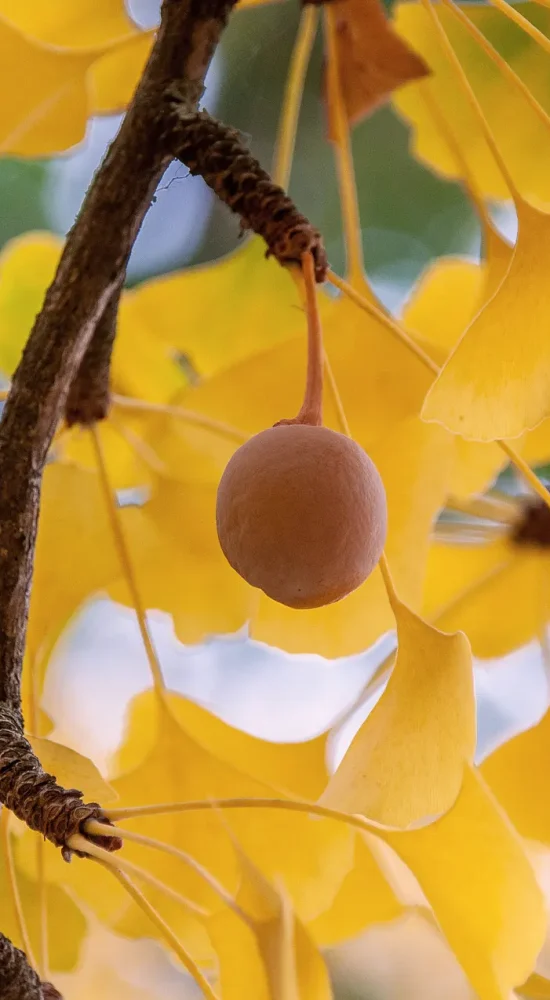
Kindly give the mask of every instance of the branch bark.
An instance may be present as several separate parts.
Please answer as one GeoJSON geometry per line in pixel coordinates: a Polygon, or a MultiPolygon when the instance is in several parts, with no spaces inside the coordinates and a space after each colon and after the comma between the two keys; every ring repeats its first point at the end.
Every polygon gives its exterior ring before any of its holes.
{"type": "Polygon", "coordinates": [[[234,0],[163,0],[161,26],[148,63],[122,125],[88,193],[79,216],[67,240],[60,264],[24,351],[0,423],[0,702],[20,714],[20,686],[42,473],[51,441],[67,396],[97,326],[121,284],[130,252],[161,174],[172,157],[165,144],[167,118],[172,115],[176,96],[183,110],[195,108],[201,94],[206,71],[234,0]]]}
{"type": "Polygon", "coordinates": [[[111,400],[110,383],[111,359],[116,335],[118,311],[122,289],[122,281],[109,301],[98,323],[69,391],[65,409],[65,417],[69,427],[75,424],[89,426],[105,418],[108,414],[111,400]]]}
{"type": "Polygon", "coordinates": [[[25,954],[21,951],[13,947],[7,938],[0,934],[0,1000],[43,1000],[42,984],[39,977],[28,964],[25,954]]]}
{"type": "MultiPolygon", "coordinates": [[[[81,793],[62,789],[42,768],[24,737],[21,704],[21,679],[43,469],[55,430],[67,400],[69,389],[83,363],[89,374],[91,358],[108,368],[110,350],[90,347],[94,332],[103,319],[101,339],[105,340],[105,324],[122,285],[131,249],[160,178],[172,157],[165,140],[168,115],[172,117],[175,99],[184,113],[195,109],[203,90],[204,75],[235,0],[162,0],[161,25],[147,65],[120,130],[90,188],[78,218],[67,240],[57,271],[31,333],[19,365],[0,422],[0,802],[61,847],[76,825],[85,836],[83,823],[102,809],[82,804],[81,793]]],[[[0,935],[0,1000],[42,1000],[57,993],[49,984],[42,984],[27,964],[25,956],[0,935]]],[[[72,406],[86,405],[86,400],[73,395],[72,406]]],[[[121,846],[115,837],[108,839],[111,848],[121,846]]]]}

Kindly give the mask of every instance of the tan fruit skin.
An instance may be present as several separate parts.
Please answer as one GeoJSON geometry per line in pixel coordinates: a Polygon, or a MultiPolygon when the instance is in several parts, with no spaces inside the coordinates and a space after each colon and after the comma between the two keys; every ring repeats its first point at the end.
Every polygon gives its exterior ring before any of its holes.
{"type": "Polygon", "coordinates": [[[217,528],[221,547],[230,564],[246,581],[277,601],[293,608],[315,608],[338,601],[356,589],[374,569],[382,552],[387,532],[387,512],[385,491],[377,469],[362,448],[350,438],[324,427],[293,424],[273,427],[257,434],[237,450],[226,467],[219,485],[217,500],[217,528]]]}

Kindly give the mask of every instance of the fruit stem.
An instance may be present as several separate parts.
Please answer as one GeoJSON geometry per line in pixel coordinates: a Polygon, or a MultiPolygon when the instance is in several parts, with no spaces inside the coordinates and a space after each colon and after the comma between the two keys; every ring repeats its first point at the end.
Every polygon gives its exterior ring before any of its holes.
{"type": "Polygon", "coordinates": [[[312,253],[308,251],[301,256],[302,276],[305,292],[308,333],[308,354],[306,384],[302,406],[296,417],[279,421],[275,426],[291,424],[304,424],[314,426],[322,426],[324,353],[322,329],[318,308],[316,288],[315,262],[312,253]]]}

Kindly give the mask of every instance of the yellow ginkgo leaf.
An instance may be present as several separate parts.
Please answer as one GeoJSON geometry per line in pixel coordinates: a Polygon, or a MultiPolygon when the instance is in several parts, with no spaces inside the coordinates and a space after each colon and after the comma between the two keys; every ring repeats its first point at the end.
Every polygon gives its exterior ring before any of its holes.
{"type": "Polygon", "coordinates": [[[185,698],[177,698],[170,703],[175,717],[188,735],[232,766],[279,789],[312,800],[316,799],[326,784],[327,776],[327,735],[296,743],[277,743],[254,737],[224,722],[206,709],[185,698]]]}
{"type": "Polygon", "coordinates": [[[445,812],[452,806],[460,790],[465,763],[473,761],[476,734],[472,663],[469,643],[464,633],[446,634],[427,624],[396,598],[392,603],[397,622],[398,650],[394,669],[384,693],[357,733],[322,797],[323,804],[354,814],[358,813],[387,825],[402,827],[445,812]]]}
{"type": "Polygon", "coordinates": [[[422,275],[403,313],[403,320],[407,328],[441,350],[444,356],[454,347],[471,320],[482,293],[485,276],[483,266],[459,259],[444,258],[431,264],[422,275]]]}
{"type": "Polygon", "coordinates": [[[151,49],[153,38],[153,32],[140,32],[126,38],[107,52],[93,64],[88,76],[90,92],[90,110],[94,115],[118,113],[124,110],[132,96],[151,49]]]}
{"type": "Polygon", "coordinates": [[[543,420],[550,413],[550,375],[544,333],[550,319],[543,290],[548,266],[543,250],[550,240],[550,216],[522,201],[517,203],[519,226],[517,243],[510,267],[495,294],[473,320],[429,391],[422,412],[424,420],[438,422],[452,432],[474,440],[485,441],[517,437],[543,420]]]}
{"type": "Polygon", "coordinates": [[[98,769],[90,759],[63,745],[53,741],[35,736],[27,736],[29,741],[43,768],[47,772],[54,775],[59,783],[65,787],[75,788],[83,792],[86,799],[103,803],[111,802],[117,797],[115,791],[102,777],[98,769]]]}
{"type": "MultiPolygon", "coordinates": [[[[55,975],[55,985],[63,995],[64,1000],[95,1000],[100,995],[103,1000],[154,1000],[158,995],[159,958],[152,949],[143,949],[143,942],[129,941],[111,933],[98,922],[91,920],[89,933],[84,942],[78,968],[73,975],[55,975]]],[[[180,1000],[197,1000],[196,987],[189,976],[189,982],[178,978],[176,990],[180,1000]]]]}
{"type": "MultiPolygon", "coordinates": [[[[97,476],[75,465],[51,462],[45,469],[36,553],[34,582],[31,600],[28,635],[28,655],[36,659],[36,665],[44,660],[67,622],[83,601],[97,594],[119,570],[118,556],[113,544],[105,503],[97,476]],[[75,573],[75,562],[79,569],[75,573]]],[[[120,513],[124,521],[141,527],[140,510],[127,508],[120,513]]]]}
{"type": "Polygon", "coordinates": [[[55,273],[63,244],[59,238],[50,233],[36,232],[26,234],[7,243],[0,256],[0,371],[6,376],[10,376],[16,367],[36,316],[42,305],[45,293],[55,273]]]}
{"type": "Polygon", "coordinates": [[[468,635],[475,655],[482,657],[497,657],[521,646],[540,634],[547,621],[550,609],[547,590],[548,558],[543,549],[518,547],[509,539],[481,544],[455,544],[433,543],[428,558],[425,588],[424,611],[427,618],[446,631],[461,629],[468,635]]]}
{"type": "Polygon", "coordinates": [[[421,828],[400,832],[386,831],[377,833],[399,856],[415,875],[449,944],[463,968],[480,1000],[509,1000],[511,990],[525,981],[532,971],[546,933],[546,916],[543,896],[518,834],[474,768],[466,766],[461,793],[451,810],[433,823],[421,828]]]}
{"type": "Polygon", "coordinates": [[[5,92],[11,93],[11,99],[3,104],[0,120],[0,153],[35,157],[65,150],[79,142],[84,136],[88,113],[88,100],[86,84],[86,72],[102,52],[101,48],[78,51],[55,49],[28,37],[6,20],[0,18],[0,44],[3,54],[0,82],[5,92]]]}
{"type": "Polygon", "coordinates": [[[54,0],[46,5],[40,5],[21,3],[17,0],[0,0],[0,15],[9,21],[27,35],[40,41],[64,48],[87,48],[99,46],[138,31],[134,22],[129,17],[123,0],[81,0],[76,9],[70,0],[54,0]]]}
{"type": "Polygon", "coordinates": [[[332,994],[328,972],[322,958],[305,927],[296,916],[282,884],[272,885],[237,845],[237,855],[240,864],[241,880],[236,902],[241,909],[241,915],[231,912],[220,913],[206,923],[218,957],[221,990],[224,1000],[239,1000],[245,994],[261,1000],[331,1000],[332,994]]]}
{"type": "Polygon", "coordinates": [[[142,320],[157,337],[184,355],[193,370],[202,376],[211,375],[249,356],[304,332],[305,323],[297,290],[290,276],[273,259],[265,260],[265,243],[255,236],[242,248],[212,265],[196,267],[142,284],[135,292],[129,293],[142,320]],[[186,302],[185,315],[182,311],[182,302],[186,302]],[[237,309],[233,305],[237,299],[239,304],[237,309]]]}
{"type": "MultiPolygon", "coordinates": [[[[48,918],[48,945],[51,970],[68,972],[74,969],[77,964],[81,945],[87,930],[87,922],[81,910],[72,898],[59,886],[49,884],[46,888],[46,903],[48,918]]],[[[41,943],[42,925],[39,891],[36,876],[31,877],[17,866],[15,874],[22,907],[31,945],[36,955],[41,953],[41,943]]],[[[3,934],[7,935],[18,947],[23,947],[15,914],[8,876],[6,857],[0,849],[0,924],[3,934]]],[[[36,835],[32,835],[35,859],[38,840],[36,835]]],[[[15,848],[17,838],[11,837],[15,848]]]]}
{"type": "MultiPolygon", "coordinates": [[[[417,155],[448,176],[463,178],[461,167],[425,98],[425,87],[429,88],[460,147],[461,153],[477,184],[488,197],[509,199],[509,191],[468,102],[459,88],[454,70],[442,49],[432,21],[421,3],[400,2],[396,7],[395,24],[398,32],[427,62],[433,75],[428,83],[413,83],[394,94],[396,108],[413,124],[413,144],[417,155]]],[[[522,95],[494,64],[447,10],[438,8],[438,14],[495,135],[498,146],[520,191],[543,202],[550,200],[550,182],[546,166],[550,139],[548,128],[522,95]]],[[[550,111],[550,77],[547,54],[544,49],[491,6],[462,4],[462,8],[471,20],[493,43],[545,108],[550,111]]],[[[530,2],[520,9],[547,36],[550,28],[550,11],[530,2]]]]}
{"type": "Polygon", "coordinates": [[[356,937],[366,928],[376,924],[388,923],[403,915],[403,907],[383,874],[364,838],[359,835],[355,842],[355,854],[353,864],[329,908],[308,924],[308,929],[315,941],[324,946],[332,946],[356,937]]]}
{"type": "MultiPolygon", "coordinates": [[[[135,710],[120,760],[124,773],[112,782],[122,806],[198,799],[215,800],[230,796],[271,796],[280,794],[280,790],[257,778],[253,758],[256,738],[242,736],[250,745],[251,773],[237,768],[188,733],[178,718],[179,695],[169,694],[162,703],[149,691],[135,700],[135,710]],[[144,737],[151,748],[143,760],[141,744],[144,737]]],[[[267,876],[282,875],[301,916],[313,917],[324,910],[333,898],[352,862],[353,856],[353,834],[332,821],[319,822],[298,814],[276,814],[256,810],[233,817],[232,828],[246,852],[267,876]]],[[[234,893],[238,880],[238,872],[232,847],[218,815],[215,811],[132,820],[132,827],[184,850],[207,867],[234,893]]],[[[212,890],[183,865],[175,867],[172,859],[149,852],[134,844],[128,844],[128,854],[197,903],[212,908],[214,903],[212,890]]],[[[311,790],[312,782],[306,766],[300,774],[301,749],[296,746],[296,776],[293,783],[297,794],[311,790]]],[[[271,744],[270,754],[276,760],[277,744],[271,744]]],[[[283,749],[281,756],[288,759],[287,751],[283,749]]]]}
{"type": "Polygon", "coordinates": [[[481,769],[484,778],[518,830],[524,837],[550,845],[550,802],[545,790],[545,778],[547,762],[550,758],[550,713],[547,712],[539,723],[506,742],[484,760],[481,769]]]}
{"type": "Polygon", "coordinates": [[[518,996],[527,1000],[550,1000],[550,980],[546,979],[538,974],[533,974],[522,987],[518,990],[518,996]]]}

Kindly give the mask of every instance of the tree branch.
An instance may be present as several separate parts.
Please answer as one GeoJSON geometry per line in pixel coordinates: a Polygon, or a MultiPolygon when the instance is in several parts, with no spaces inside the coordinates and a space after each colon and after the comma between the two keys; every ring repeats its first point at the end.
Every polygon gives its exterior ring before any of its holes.
{"type": "MultiPolygon", "coordinates": [[[[68,405],[77,420],[97,419],[97,390],[103,391],[99,407],[108,407],[108,371],[116,321],[116,308],[132,247],[162,172],[172,157],[166,145],[167,119],[173,117],[175,93],[182,113],[196,109],[208,64],[235,0],[164,0],[159,32],[148,63],[122,125],[88,193],[79,216],[67,240],[54,281],[48,291],[19,364],[0,423],[0,802],[62,849],[68,860],[66,845],[72,833],[82,832],[89,818],[104,819],[100,805],[83,803],[80,791],[63,789],[44,771],[24,736],[21,706],[21,681],[42,475],[52,438],[67,400],[71,383],[77,378],[68,405]],[[96,374],[96,400],[90,399],[90,382],[96,374]]],[[[27,962],[25,956],[0,934],[0,1000],[44,1000],[60,996],[51,984],[42,984],[27,962]]],[[[114,832],[102,845],[113,851],[122,845],[114,832]]]]}
{"type": "Polygon", "coordinates": [[[42,984],[38,976],[29,965],[24,953],[12,945],[10,941],[0,933],[0,1000],[43,1000],[42,984]]]}
{"type": "MultiPolygon", "coordinates": [[[[21,679],[43,469],[51,442],[75,376],[77,381],[69,404],[78,419],[98,416],[90,412],[89,383],[94,371],[103,374],[103,407],[108,406],[108,370],[116,320],[116,308],[132,247],[161,175],[172,157],[165,143],[167,117],[173,115],[175,93],[183,113],[194,110],[203,91],[205,73],[235,0],[162,0],[161,25],[147,65],[120,130],[90,188],[76,222],[67,239],[57,271],[22,355],[0,423],[0,801],[31,826],[63,849],[72,833],[83,832],[87,819],[103,817],[100,806],[83,804],[81,792],[61,788],[43,769],[24,736],[21,706],[21,679]],[[97,326],[101,335],[91,344],[97,326]]],[[[25,956],[0,934],[0,1000],[44,1000],[60,996],[51,984],[42,984],[27,962],[25,956]]],[[[115,850],[122,845],[115,835],[103,845],[115,850]]]]}
{"type": "Polygon", "coordinates": [[[182,109],[193,110],[202,92],[204,76],[234,0],[163,0],[161,26],[148,63],[124,121],[88,193],[79,216],[67,240],[60,263],[15,374],[0,425],[0,699],[18,711],[20,703],[20,684],[42,472],[52,437],[69,390],[99,320],[123,278],[131,249],[161,174],[171,158],[165,143],[166,121],[177,91],[182,109]]]}
{"type": "Polygon", "coordinates": [[[0,1000],[62,1000],[61,994],[50,982],[41,982],[39,977],[30,966],[24,953],[13,946],[9,940],[0,933],[0,1000]]]}
{"type": "Polygon", "coordinates": [[[32,331],[13,382],[0,424],[0,700],[18,711],[20,703],[20,682],[42,470],[62,406],[96,327],[121,282],[132,246],[161,174],[171,158],[164,142],[167,112],[172,112],[175,86],[183,108],[194,108],[202,92],[204,76],[233,0],[164,0],[161,26],[147,66],[122,125],[88,193],[78,219],[68,238],[56,275],[32,331]]]}
{"type": "Polygon", "coordinates": [[[109,412],[111,395],[110,388],[110,375],[111,359],[116,335],[118,311],[122,288],[122,281],[109,301],[98,323],[68,394],[65,410],[65,416],[68,426],[79,424],[83,426],[89,426],[100,420],[105,419],[109,412]]]}

